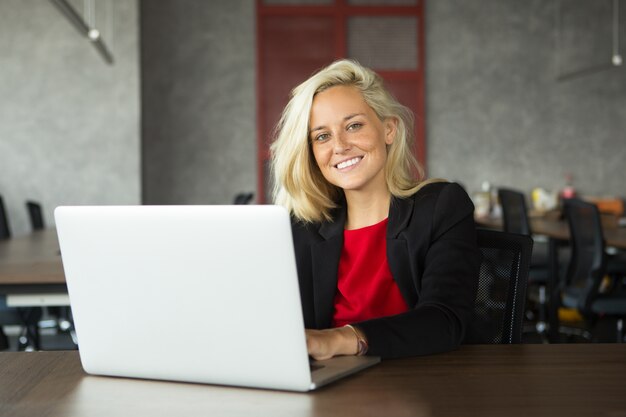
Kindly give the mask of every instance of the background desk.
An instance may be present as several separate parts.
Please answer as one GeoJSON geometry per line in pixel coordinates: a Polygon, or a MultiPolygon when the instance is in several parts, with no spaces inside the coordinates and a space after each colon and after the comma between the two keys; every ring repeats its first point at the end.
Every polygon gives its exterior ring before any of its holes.
{"type": "Polygon", "coordinates": [[[382,416],[386,417],[403,416],[482,416],[570,416],[626,416],[626,345],[572,344],[568,345],[503,345],[463,346],[459,351],[426,357],[384,361],[379,365],[312,393],[304,394],[202,385],[88,376],[83,373],[77,352],[0,353],[0,416],[108,416],[170,416],[174,415],[239,416],[382,416]]]}
{"type": "MultiPolygon", "coordinates": [[[[570,234],[568,225],[566,221],[556,219],[540,217],[530,217],[530,223],[531,229],[533,234],[546,236],[553,239],[565,241],[569,239],[570,234]]],[[[603,232],[607,246],[612,246],[621,249],[626,249],[626,227],[615,226],[611,227],[603,226],[603,232]]],[[[487,218],[475,218],[476,224],[483,227],[501,230],[503,226],[501,219],[487,218]]]]}
{"type": "Polygon", "coordinates": [[[37,231],[25,236],[17,237],[0,242],[0,294],[7,294],[7,301],[10,306],[30,306],[69,305],[69,302],[57,236],[55,228],[37,231]]]}

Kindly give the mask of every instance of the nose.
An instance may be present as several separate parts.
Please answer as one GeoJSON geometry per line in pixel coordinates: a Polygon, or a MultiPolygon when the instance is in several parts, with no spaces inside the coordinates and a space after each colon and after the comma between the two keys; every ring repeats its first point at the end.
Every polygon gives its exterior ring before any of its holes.
{"type": "Polygon", "coordinates": [[[350,145],[346,137],[345,138],[345,133],[340,133],[335,136],[334,149],[335,153],[341,153],[345,152],[350,149],[350,145]]]}

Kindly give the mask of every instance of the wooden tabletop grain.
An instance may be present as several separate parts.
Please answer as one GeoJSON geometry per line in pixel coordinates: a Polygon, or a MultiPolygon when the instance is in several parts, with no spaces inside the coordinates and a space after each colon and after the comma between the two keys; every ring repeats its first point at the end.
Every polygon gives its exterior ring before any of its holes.
{"type": "Polygon", "coordinates": [[[55,229],[46,229],[26,235],[0,241],[0,285],[11,285],[50,284],[54,285],[65,284],[65,279],[56,231],[55,229]]]}
{"type": "Polygon", "coordinates": [[[398,360],[387,360],[376,366],[315,392],[306,394],[194,384],[89,376],[82,371],[77,352],[0,353],[0,416],[91,416],[299,416],[457,416],[570,416],[626,416],[626,345],[608,344],[564,344],[560,345],[500,345],[466,346],[455,352],[437,355],[398,360]]]}

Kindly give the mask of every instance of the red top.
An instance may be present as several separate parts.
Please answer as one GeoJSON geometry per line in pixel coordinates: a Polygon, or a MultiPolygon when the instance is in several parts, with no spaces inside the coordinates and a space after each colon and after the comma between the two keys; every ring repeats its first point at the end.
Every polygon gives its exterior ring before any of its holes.
{"type": "Polygon", "coordinates": [[[377,224],[354,230],[344,230],[344,243],[339,262],[337,292],[334,299],[334,307],[333,326],[337,327],[356,322],[406,312],[408,308],[390,271],[386,254],[386,240],[387,218],[377,224]]]}

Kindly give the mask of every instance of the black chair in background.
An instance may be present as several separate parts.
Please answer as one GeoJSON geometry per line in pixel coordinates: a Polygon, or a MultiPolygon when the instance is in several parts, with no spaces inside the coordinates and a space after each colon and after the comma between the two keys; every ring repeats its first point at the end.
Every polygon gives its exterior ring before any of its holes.
{"type": "MultiPolygon", "coordinates": [[[[550,270],[548,260],[548,247],[546,243],[542,242],[534,242],[532,255],[530,265],[528,284],[532,301],[537,302],[537,318],[535,322],[534,330],[541,335],[546,336],[547,324],[547,289],[550,270]]],[[[524,194],[516,190],[504,188],[498,189],[498,196],[502,208],[503,224],[503,228],[505,232],[527,235],[532,237],[532,232],[528,215],[528,211],[525,196],[524,194]]],[[[526,313],[532,313],[532,309],[526,313]]]]}
{"type": "Polygon", "coordinates": [[[508,344],[521,343],[524,315],[528,274],[533,242],[529,236],[491,230],[477,229],[478,245],[483,257],[481,264],[477,294],[474,307],[473,317],[466,336],[465,343],[474,344],[508,344]]]}
{"type": "MultiPolygon", "coordinates": [[[[578,310],[586,320],[590,331],[600,317],[616,317],[616,338],[618,342],[624,342],[624,332],[623,325],[626,314],[626,292],[620,287],[616,287],[614,291],[604,293],[601,288],[606,274],[606,250],[600,214],[595,204],[577,199],[569,199],[564,201],[564,212],[570,228],[570,245],[572,249],[572,255],[567,270],[565,281],[561,283],[559,292],[560,300],[557,296],[551,302],[558,305],[559,300],[564,307],[578,310]]],[[[582,335],[589,338],[585,330],[580,331],[563,326],[559,326],[560,333],[582,335]]]]}
{"type": "Polygon", "coordinates": [[[235,196],[233,204],[238,205],[244,205],[249,204],[252,200],[255,194],[251,193],[240,193],[235,196]]]}
{"type": "Polygon", "coordinates": [[[7,214],[2,196],[0,194],[0,240],[7,239],[11,237],[11,233],[8,220],[7,214]]]}
{"type": "Polygon", "coordinates": [[[498,188],[498,198],[502,207],[503,223],[503,227],[505,232],[527,235],[531,236],[531,230],[528,216],[528,212],[524,194],[515,190],[504,188],[498,188]]]}
{"type": "Polygon", "coordinates": [[[45,224],[43,216],[42,207],[40,203],[32,201],[27,201],[26,205],[31,225],[33,231],[45,229],[45,224]]]}

